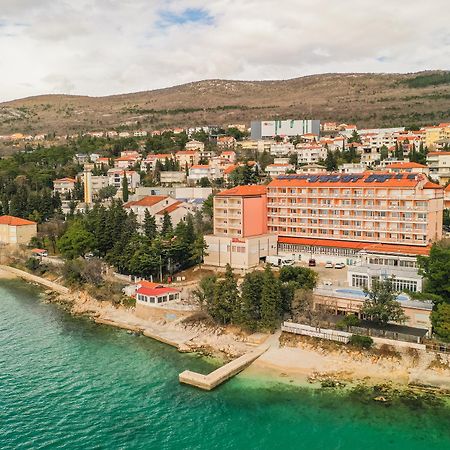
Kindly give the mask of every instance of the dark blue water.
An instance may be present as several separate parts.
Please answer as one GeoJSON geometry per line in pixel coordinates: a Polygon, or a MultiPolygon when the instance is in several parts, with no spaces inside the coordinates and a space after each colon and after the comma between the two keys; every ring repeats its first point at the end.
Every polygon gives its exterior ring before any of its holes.
{"type": "Polygon", "coordinates": [[[211,393],[178,384],[178,374],[187,368],[207,372],[213,368],[213,363],[191,355],[181,354],[174,349],[146,338],[131,336],[120,330],[95,325],[87,319],[73,318],[56,306],[41,303],[36,289],[18,282],[2,281],[0,285],[0,449],[7,449],[248,449],[408,449],[450,450],[450,411],[446,406],[426,407],[405,404],[389,407],[346,394],[291,387],[259,379],[254,380],[239,376],[211,393]]]}

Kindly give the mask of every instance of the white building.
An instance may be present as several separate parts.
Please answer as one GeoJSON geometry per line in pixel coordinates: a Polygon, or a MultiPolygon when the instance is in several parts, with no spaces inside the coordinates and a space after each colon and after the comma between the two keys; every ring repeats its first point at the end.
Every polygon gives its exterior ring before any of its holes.
{"type": "Polygon", "coordinates": [[[108,170],[107,174],[108,176],[108,184],[114,186],[118,189],[122,187],[123,178],[126,174],[129,189],[134,190],[139,186],[140,182],[140,176],[138,172],[128,170],[124,170],[119,168],[113,168],[108,170]]]}
{"type": "Polygon", "coordinates": [[[297,160],[299,164],[308,164],[317,163],[322,160],[325,160],[327,156],[327,149],[320,145],[301,145],[301,144],[296,147],[295,151],[298,156],[298,160],[297,160]]]}
{"type": "Polygon", "coordinates": [[[270,147],[270,154],[274,156],[282,156],[289,155],[294,152],[295,148],[293,144],[289,142],[285,142],[287,143],[273,143],[270,147]]]}

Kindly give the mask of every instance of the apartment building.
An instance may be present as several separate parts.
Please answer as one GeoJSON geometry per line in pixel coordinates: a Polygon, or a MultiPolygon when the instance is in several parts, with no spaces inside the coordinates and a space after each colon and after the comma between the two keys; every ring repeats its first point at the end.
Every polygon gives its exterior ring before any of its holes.
{"type": "Polygon", "coordinates": [[[162,186],[177,184],[184,184],[186,181],[186,175],[184,171],[161,171],[159,177],[160,175],[160,182],[162,186]]]}
{"type": "Polygon", "coordinates": [[[123,177],[125,176],[127,177],[128,185],[129,189],[134,190],[139,186],[140,182],[140,174],[134,171],[125,170],[117,168],[113,168],[108,170],[107,174],[108,178],[108,184],[120,189],[122,186],[123,177]]]}
{"type": "Polygon", "coordinates": [[[429,152],[427,155],[427,164],[429,168],[429,172],[432,177],[437,179],[441,185],[446,185],[450,180],[450,152],[444,151],[440,151],[438,152],[429,152]]]}
{"type": "Polygon", "coordinates": [[[212,168],[208,165],[194,165],[189,168],[189,173],[188,180],[192,182],[196,182],[201,180],[203,178],[211,179],[212,177],[212,168]]]}
{"type": "Polygon", "coordinates": [[[203,142],[196,140],[192,140],[188,142],[187,142],[185,146],[185,149],[188,150],[197,150],[201,152],[203,152],[205,149],[205,145],[203,142]]]}
{"type": "Polygon", "coordinates": [[[308,145],[298,144],[295,151],[298,156],[298,164],[308,164],[317,163],[322,160],[325,160],[327,156],[327,149],[320,145],[308,145]]]}
{"type": "Polygon", "coordinates": [[[163,154],[148,154],[146,158],[142,160],[140,165],[141,171],[147,172],[148,171],[153,171],[155,168],[158,161],[162,163],[163,163],[167,160],[173,159],[173,155],[169,153],[165,153],[163,154]]]}
{"type": "Polygon", "coordinates": [[[258,185],[240,186],[219,193],[214,199],[214,234],[205,236],[205,240],[208,246],[204,264],[223,267],[229,263],[233,268],[246,269],[256,266],[268,256],[277,254],[277,236],[267,232],[267,204],[266,187],[258,185]]]}
{"type": "Polygon", "coordinates": [[[60,194],[61,195],[65,195],[74,190],[76,179],[67,177],[65,178],[57,179],[53,181],[54,190],[55,194],[56,192],[60,194]]]}
{"type": "Polygon", "coordinates": [[[289,142],[285,142],[287,143],[275,143],[270,146],[270,154],[276,157],[289,155],[293,153],[294,153],[295,148],[293,144],[289,142]]]}
{"type": "Polygon", "coordinates": [[[190,167],[190,166],[199,164],[200,158],[200,152],[196,150],[181,150],[176,153],[175,156],[176,159],[180,165],[181,169],[187,166],[190,167]]]}
{"type": "Polygon", "coordinates": [[[336,242],[350,242],[349,248],[353,249],[355,243],[389,244],[427,247],[432,242],[442,237],[443,189],[420,174],[384,174],[367,172],[362,174],[342,175],[286,175],[272,181],[268,186],[267,194],[268,220],[268,232],[276,233],[282,238],[291,238],[287,243],[295,245],[296,239],[330,240],[336,242]]]}
{"type": "Polygon", "coordinates": [[[272,140],[245,140],[239,143],[243,151],[251,151],[261,153],[266,152],[270,152],[271,146],[276,142],[272,140]]]}
{"type": "Polygon", "coordinates": [[[450,123],[442,123],[437,126],[427,127],[424,129],[425,133],[425,145],[430,149],[436,149],[438,145],[439,141],[446,140],[450,140],[450,123]]]}
{"type": "Polygon", "coordinates": [[[291,164],[287,163],[274,163],[266,166],[265,172],[272,178],[277,177],[275,176],[283,175],[290,171],[294,171],[295,167],[291,164]]]}
{"type": "Polygon", "coordinates": [[[251,138],[255,140],[275,138],[275,136],[292,137],[301,136],[310,133],[317,135],[320,135],[320,120],[273,120],[269,121],[251,121],[251,138]]]}

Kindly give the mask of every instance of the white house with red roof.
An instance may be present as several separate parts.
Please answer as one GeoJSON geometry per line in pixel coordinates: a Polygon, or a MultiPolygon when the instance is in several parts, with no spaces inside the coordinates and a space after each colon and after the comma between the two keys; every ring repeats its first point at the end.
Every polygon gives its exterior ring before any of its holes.
{"type": "Polygon", "coordinates": [[[223,151],[220,155],[220,157],[227,160],[228,162],[233,163],[236,161],[236,152],[232,150],[225,150],[227,151],[223,151]]]}
{"type": "Polygon", "coordinates": [[[224,149],[228,149],[235,148],[236,144],[236,139],[232,136],[219,136],[217,139],[217,144],[218,148],[224,149]]]}
{"type": "Polygon", "coordinates": [[[150,287],[142,286],[137,289],[136,294],[136,303],[139,304],[151,307],[160,304],[162,304],[173,301],[178,301],[180,298],[180,291],[176,289],[167,287],[153,283],[156,286],[150,287]]]}
{"type": "Polygon", "coordinates": [[[192,182],[196,182],[202,179],[202,178],[206,178],[211,179],[212,177],[212,167],[209,166],[211,165],[200,165],[196,164],[198,165],[192,165],[189,169],[189,173],[188,180],[192,182]]]}
{"type": "Polygon", "coordinates": [[[275,164],[270,164],[266,166],[265,172],[272,178],[276,177],[277,176],[286,174],[288,171],[292,171],[296,169],[295,168],[292,164],[286,163],[273,163],[275,164]]]}
{"type": "Polygon", "coordinates": [[[137,216],[138,222],[142,224],[144,221],[145,213],[146,209],[152,216],[155,216],[158,212],[171,205],[177,202],[177,200],[171,197],[163,195],[150,195],[144,197],[139,200],[135,201],[130,201],[124,204],[124,208],[132,210],[137,216]]]}

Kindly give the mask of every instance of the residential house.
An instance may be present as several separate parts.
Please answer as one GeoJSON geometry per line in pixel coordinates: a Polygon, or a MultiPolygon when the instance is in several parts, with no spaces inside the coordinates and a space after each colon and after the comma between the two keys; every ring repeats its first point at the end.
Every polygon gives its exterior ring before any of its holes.
{"type": "Polygon", "coordinates": [[[220,157],[228,161],[228,163],[234,163],[236,160],[236,152],[231,150],[227,150],[229,151],[223,151],[220,155],[220,157]]]}
{"type": "Polygon", "coordinates": [[[37,235],[37,224],[36,222],[8,215],[0,216],[0,243],[5,244],[21,244],[25,245],[29,243],[31,239],[37,235]]]}
{"type": "Polygon", "coordinates": [[[190,166],[199,164],[200,158],[200,152],[197,150],[183,150],[176,152],[175,157],[179,164],[182,169],[186,167],[190,167],[190,166]]]}
{"type": "Polygon", "coordinates": [[[440,151],[438,152],[429,152],[427,155],[427,164],[429,168],[429,172],[432,177],[437,179],[441,185],[445,185],[450,182],[450,152],[446,151],[440,151]]]}
{"type": "Polygon", "coordinates": [[[54,189],[55,194],[56,192],[60,194],[61,195],[65,195],[74,190],[76,179],[67,177],[65,178],[57,179],[53,181],[54,189]]]}
{"type": "Polygon", "coordinates": [[[140,182],[140,176],[138,172],[130,170],[126,170],[118,168],[113,168],[108,170],[107,174],[108,178],[108,184],[114,186],[119,189],[122,187],[123,177],[127,176],[128,186],[130,190],[135,190],[139,186],[140,182]]]}
{"type": "Polygon", "coordinates": [[[187,142],[185,146],[185,150],[199,150],[197,151],[203,152],[205,148],[205,144],[203,142],[196,140],[192,140],[188,142],[187,142]]]}
{"type": "Polygon", "coordinates": [[[235,148],[236,144],[236,139],[232,136],[219,136],[217,139],[217,147],[221,149],[228,149],[235,148]]]}
{"type": "Polygon", "coordinates": [[[265,172],[272,178],[276,177],[280,175],[283,175],[290,171],[294,171],[295,167],[291,164],[285,163],[277,164],[273,163],[275,164],[270,164],[266,166],[265,172]]]}

